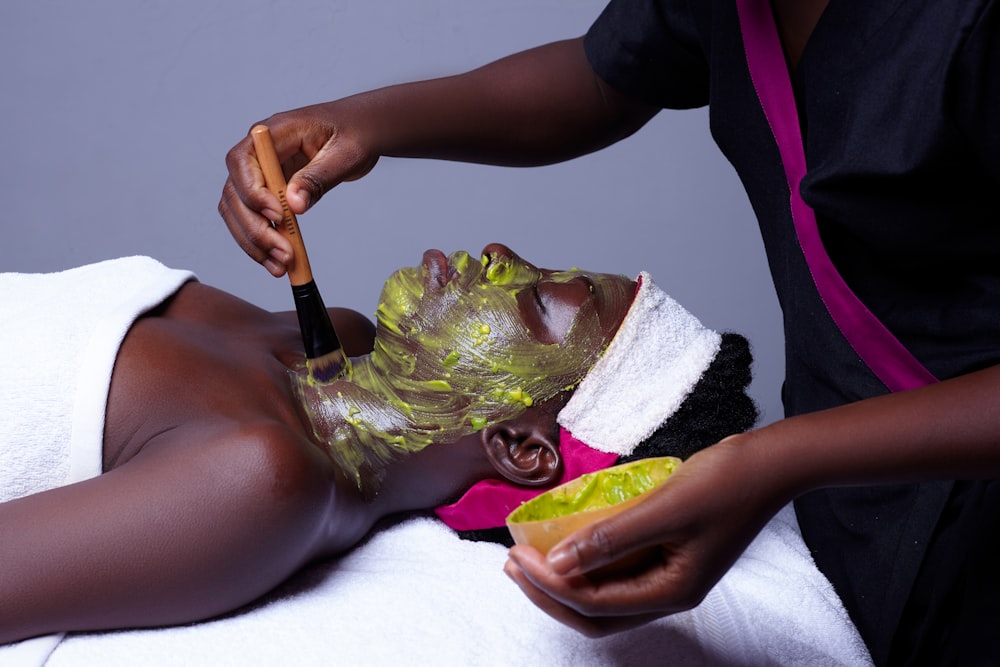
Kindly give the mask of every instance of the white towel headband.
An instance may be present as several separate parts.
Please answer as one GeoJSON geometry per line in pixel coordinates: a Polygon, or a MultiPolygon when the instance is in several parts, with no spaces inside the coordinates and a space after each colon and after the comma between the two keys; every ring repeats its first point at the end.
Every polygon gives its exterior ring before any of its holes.
{"type": "Polygon", "coordinates": [[[643,271],[638,278],[638,290],[629,311],[607,349],[580,383],[571,398],[557,416],[558,423],[575,437],[596,450],[627,456],[677,410],[717,354],[721,344],[721,335],[701,325],[700,321],[654,284],[650,276],[643,271]]]}

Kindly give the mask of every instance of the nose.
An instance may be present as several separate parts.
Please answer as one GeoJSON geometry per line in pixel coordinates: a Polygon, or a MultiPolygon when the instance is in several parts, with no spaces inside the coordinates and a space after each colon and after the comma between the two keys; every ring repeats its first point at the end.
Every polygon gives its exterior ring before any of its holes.
{"type": "Polygon", "coordinates": [[[483,248],[482,253],[483,256],[490,256],[495,254],[505,258],[512,258],[517,255],[507,246],[500,243],[491,243],[483,248]]]}

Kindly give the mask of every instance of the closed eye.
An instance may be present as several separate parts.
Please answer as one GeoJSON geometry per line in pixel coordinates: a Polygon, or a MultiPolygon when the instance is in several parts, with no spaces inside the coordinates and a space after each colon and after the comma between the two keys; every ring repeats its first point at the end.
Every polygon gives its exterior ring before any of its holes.
{"type": "Polygon", "coordinates": [[[540,310],[543,314],[547,312],[547,308],[546,308],[539,291],[537,283],[535,283],[532,287],[533,296],[536,303],[540,310]]]}

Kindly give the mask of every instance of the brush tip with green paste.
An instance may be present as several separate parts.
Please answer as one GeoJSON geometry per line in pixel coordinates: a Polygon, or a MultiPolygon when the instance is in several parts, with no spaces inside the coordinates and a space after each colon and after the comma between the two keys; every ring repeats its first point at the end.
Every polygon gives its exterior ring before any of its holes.
{"type": "Polygon", "coordinates": [[[346,374],[349,368],[349,363],[315,282],[311,280],[303,285],[293,285],[292,290],[304,346],[310,380],[322,384],[331,382],[346,374]]]}

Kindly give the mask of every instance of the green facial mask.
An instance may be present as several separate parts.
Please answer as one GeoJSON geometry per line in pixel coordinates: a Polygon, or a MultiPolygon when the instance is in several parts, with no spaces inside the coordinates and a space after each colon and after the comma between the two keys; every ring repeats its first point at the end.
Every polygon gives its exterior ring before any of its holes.
{"type": "MultiPolygon", "coordinates": [[[[296,384],[317,438],[328,444],[338,464],[365,490],[375,491],[385,464],[402,453],[414,452],[434,443],[451,442],[493,424],[512,418],[532,404],[542,402],[578,384],[614,335],[604,331],[592,301],[581,305],[561,343],[540,343],[525,322],[518,304],[518,293],[534,287],[539,280],[568,281],[585,274],[575,271],[544,274],[518,258],[491,256],[477,263],[461,250],[447,258],[451,280],[442,286],[429,287],[426,267],[401,269],[386,281],[376,314],[378,327],[372,353],[352,361],[350,375],[330,385],[311,385],[305,375],[296,376],[296,384]]],[[[586,273],[601,298],[632,300],[631,283],[625,277],[586,273]]]]}

